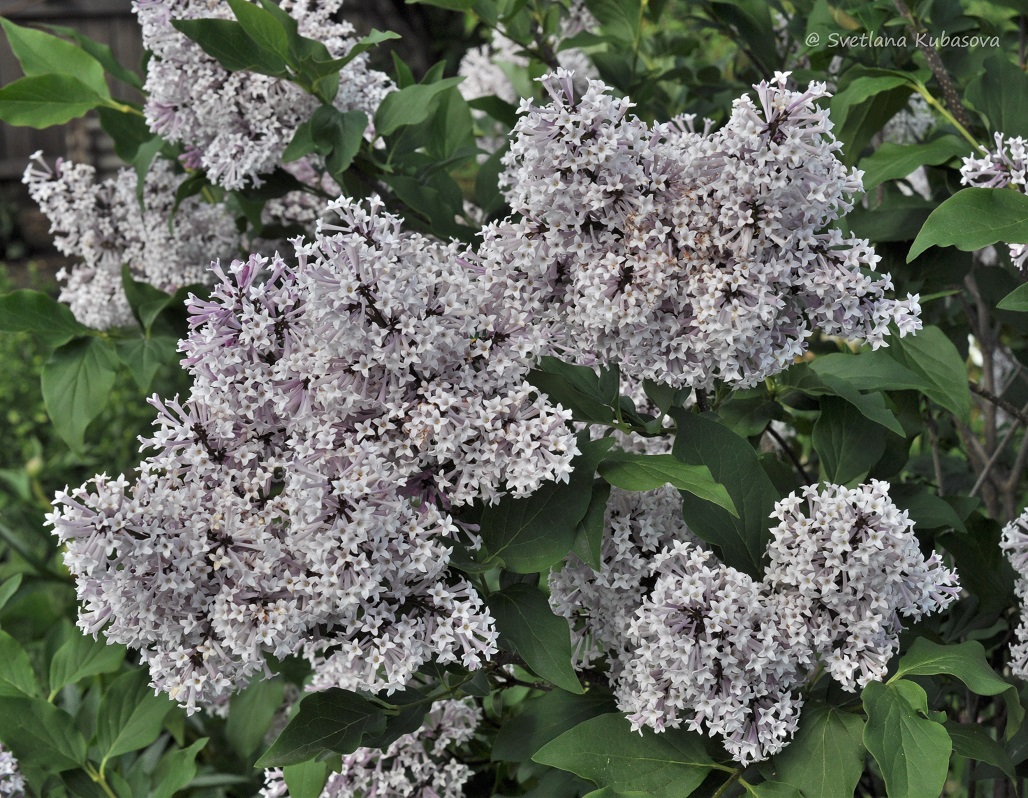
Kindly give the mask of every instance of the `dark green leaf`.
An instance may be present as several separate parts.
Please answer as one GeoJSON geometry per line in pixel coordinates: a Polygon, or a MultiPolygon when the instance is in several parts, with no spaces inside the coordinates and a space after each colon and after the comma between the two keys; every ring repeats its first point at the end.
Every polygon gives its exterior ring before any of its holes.
{"type": "Polygon", "coordinates": [[[881,770],[890,798],[938,798],[946,781],[952,742],[944,727],[928,717],[927,697],[922,687],[910,681],[898,680],[888,684],[872,681],[862,691],[863,704],[868,717],[863,736],[864,742],[881,770]]]}
{"type": "Polygon", "coordinates": [[[572,664],[572,651],[568,621],[554,615],[544,594],[536,587],[526,584],[515,584],[489,596],[488,604],[495,619],[501,642],[510,646],[536,674],[568,692],[579,693],[584,692],[572,664]]]}
{"type": "Polygon", "coordinates": [[[968,85],[966,99],[987,118],[990,132],[1002,133],[1009,137],[1028,136],[1028,108],[1018,99],[1028,93],[1028,75],[1001,50],[984,61],[984,67],[968,85]]]}
{"type": "Polygon", "coordinates": [[[777,778],[799,788],[805,796],[817,796],[821,798],[852,798],[864,769],[866,753],[862,739],[864,722],[859,715],[820,703],[808,703],[804,708],[799,727],[791,743],[774,758],[777,778]]]}
{"type": "Polygon", "coordinates": [[[446,79],[430,84],[418,84],[387,94],[379,105],[374,117],[374,129],[379,136],[387,136],[402,127],[419,124],[427,119],[443,92],[454,88],[463,78],[456,77],[446,79]]]}
{"type": "Polygon", "coordinates": [[[827,374],[819,374],[806,363],[799,363],[782,374],[780,384],[784,388],[791,388],[814,397],[835,396],[843,398],[857,409],[867,419],[892,431],[901,436],[905,434],[902,424],[886,406],[882,396],[874,394],[862,394],[857,388],[841,378],[827,374]]]}
{"type": "Polygon", "coordinates": [[[1028,196],[1012,189],[965,188],[946,200],[931,213],[912,245],[907,256],[908,263],[932,246],[956,246],[959,250],[972,251],[997,243],[1028,243],[1028,196]]]}
{"type": "Polygon", "coordinates": [[[587,720],[550,742],[535,754],[534,761],[574,773],[601,786],[621,791],[637,791],[649,793],[655,798],[682,798],[691,794],[704,780],[714,764],[706,752],[701,735],[680,729],[657,734],[646,728],[642,734],[632,731],[628,721],[618,712],[587,720]]]}
{"type": "Polygon", "coordinates": [[[86,742],[69,714],[39,698],[20,698],[2,697],[0,701],[0,740],[24,766],[38,767],[50,773],[57,773],[84,765],[86,761],[86,742]]]}
{"type": "Polygon", "coordinates": [[[154,135],[150,130],[144,117],[137,114],[130,113],[107,107],[99,107],[98,112],[102,128],[112,139],[116,154],[127,163],[131,163],[137,156],[141,147],[153,139],[154,135]]]}
{"type": "Polygon", "coordinates": [[[88,425],[106,407],[116,375],[117,358],[112,346],[100,338],[84,338],[71,341],[56,350],[42,368],[41,385],[47,412],[57,432],[73,450],[81,450],[85,431],[88,425]]]}
{"type": "Polygon", "coordinates": [[[647,455],[618,452],[611,457],[601,462],[598,467],[599,474],[612,485],[631,491],[652,491],[667,484],[727,510],[732,516],[739,517],[725,486],[715,481],[708,467],[701,465],[688,465],[672,455],[647,455]]]}
{"type": "Polygon", "coordinates": [[[290,142],[282,154],[282,163],[291,163],[315,151],[311,122],[309,120],[300,124],[297,128],[290,142]]]}
{"type": "Polygon", "coordinates": [[[927,326],[915,335],[902,338],[894,335],[889,338],[889,347],[887,351],[892,358],[921,378],[921,391],[933,401],[951,412],[966,423],[970,420],[971,399],[964,361],[956,347],[938,327],[927,326]]]}
{"type": "Polygon", "coordinates": [[[38,291],[20,290],[0,296],[0,332],[18,332],[27,331],[37,335],[50,346],[58,346],[66,343],[74,337],[90,333],[89,329],[75,320],[74,316],[67,306],[38,291]]]}
{"type": "Polygon", "coordinates": [[[284,77],[288,74],[284,58],[276,53],[261,47],[247,33],[240,23],[232,20],[214,19],[194,19],[190,20],[172,20],[172,25],[196,43],[209,55],[230,71],[252,71],[277,77],[284,77]]]}
{"type": "Polygon", "coordinates": [[[26,653],[18,642],[6,632],[0,631],[0,697],[36,697],[39,693],[39,687],[29,659],[26,653]]]}
{"type": "Polygon", "coordinates": [[[208,738],[201,738],[185,749],[177,749],[169,752],[161,759],[154,772],[153,779],[154,789],[148,798],[171,798],[179,790],[183,788],[191,782],[196,773],[196,756],[206,745],[208,738]]]}
{"type": "Polygon", "coordinates": [[[161,312],[171,304],[172,296],[147,283],[135,280],[128,267],[124,266],[122,270],[122,283],[125,294],[134,316],[148,334],[154,322],[161,312]]]}
{"type": "Polygon", "coordinates": [[[26,76],[64,75],[73,77],[101,98],[110,99],[110,93],[105,77],[103,65],[81,47],[51,34],[17,25],[5,18],[0,17],[0,24],[6,33],[8,41],[26,76]]]}
{"type": "Polygon", "coordinates": [[[21,584],[23,576],[19,573],[9,578],[0,585],[0,611],[4,607],[17,591],[21,584]]]}
{"type": "Polygon", "coordinates": [[[1028,311],[1028,284],[1024,284],[1015,289],[1001,300],[997,305],[998,309],[1003,310],[1022,312],[1028,311]]]}
{"type": "Polygon", "coordinates": [[[310,121],[311,136],[315,149],[321,154],[326,156],[326,164],[333,175],[339,175],[348,168],[359,149],[367,126],[367,116],[361,111],[340,112],[332,106],[324,105],[316,110],[310,121]]]}
{"type": "Polygon", "coordinates": [[[99,707],[97,722],[96,740],[104,760],[147,747],[156,740],[162,730],[163,719],[174,706],[164,693],[156,694],[150,684],[149,672],[144,668],[126,673],[118,677],[105,693],[99,707]]]}
{"type": "Polygon", "coordinates": [[[600,460],[613,443],[612,439],[590,441],[580,434],[578,444],[581,453],[573,462],[573,472],[568,483],[546,482],[528,498],[506,498],[484,510],[480,525],[484,546],[488,553],[502,559],[508,570],[518,573],[535,573],[546,569],[563,559],[574,543],[578,524],[584,517],[590,505],[595,471],[600,460]]]}
{"type": "Polygon", "coordinates": [[[139,337],[116,340],[115,347],[119,358],[128,368],[140,390],[145,393],[149,391],[153,379],[163,366],[173,365],[177,358],[177,339],[170,336],[139,337]]]}
{"type": "Polygon", "coordinates": [[[863,182],[865,191],[869,191],[883,182],[907,177],[922,166],[944,164],[956,157],[968,154],[971,148],[967,140],[951,135],[946,135],[925,143],[902,145],[886,142],[871,155],[860,162],[860,167],[864,172],[863,182]]]}
{"type": "Polygon", "coordinates": [[[745,783],[746,795],[754,796],[754,798],[804,798],[799,789],[789,784],[778,782],[767,781],[757,784],[745,783]]]}
{"type": "Polygon", "coordinates": [[[103,102],[103,98],[94,90],[75,77],[59,74],[48,74],[21,78],[0,89],[0,120],[15,126],[26,126],[40,129],[62,124],[82,116],[103,102]]]}
{"type": "Polygon", "coordinates": [[[759,576],[768,538],[769,517],[779,497],[773,485],[758,461],[757,454],[749,443],[710,417],[698,415],[679,408],[673,408],[670,413],[678,425],[673,452],[675,457],[687,463],[707,466],[715,480],[726,488],[739,515],[735,518],[725,509],[686,494],[683,509],[684,519],[694,534],[720,548],[726,564],[755,576],[759,576]]]}
{"type": "Polygon", "coordinates": [[[87,677],[118,670],[125,656],[125,647],[117,644],[108,644],[102,636],[96,640],[75,630],[57,651],[50,663],[49,676],[49,685],[51,694],[55,694],[66,685],[73,684],[87,677]]]}
{"type": "Polygon", "coordinates": [[[303,762],[327,751],[344,754],[351,753],[360,747],[365,736],[381,734],[385,731],[386,719],[381,708],[355,693],[336,688],[309,694],[301,700],[298,711],[270,748],[257,762],[257,767],[279,767],[303,762]]]}
{"type": "Polygon", "coordinates": [[[1015,767],[1010,757],[1001,745],[989,735],[984,727],[976,725],[960,723],[948,720],[943,724],[952,741],[954,753],[960,756],[994,765],[999,768],[1011,779],[1015,779],[1015,767]]]}
{"type": "Polygon", "coordinates": [[[286,30],[269,11],[245,0],[227,0],[228,4],[243,30],[261,50],[272,53],[285,60],[289,54],[289,37],[286,30]]]}
{"type": "Polygon", "coordinates": [[[605,529],[606,508],[611,489],[609,484],[601,480],[594,482],[592,497],[586,514],[578,525],[572,551],[577,556],[595,570],[599,571],[602,566],[602,547],[605,529]]]}
{"type": "Polygon", "coordinates": [[[554,689],[527,701],[521,713],[506,722],[497,734],[491,752],[491,760],[519,762],[527,760],[547,743],[586,720],[603,714],[615,712],[616,708],[612,696],[591,689],[583,695],[574,695],[558,689],[554,689]]]}
{"type": "Polygon", "coordinates": [[[282,703],[284,692],[284,682],[281,678],[255,682],[244,690],[234,695],[230,702],[230,709],[225,729],[227,739],[237,753],[247,759],[258,749],[282,703]]]}
{"type": "Polygon", "coordinates": [[[826,481],[836,484],[845,484],[858,477],[864,476],[885,452],[886,441],[877,424],[864,417],[857,408],[844,399],[825,395],[820,401],[821,413],[813,429],[812,444],[820,457],[822,468],[826,481]]]}

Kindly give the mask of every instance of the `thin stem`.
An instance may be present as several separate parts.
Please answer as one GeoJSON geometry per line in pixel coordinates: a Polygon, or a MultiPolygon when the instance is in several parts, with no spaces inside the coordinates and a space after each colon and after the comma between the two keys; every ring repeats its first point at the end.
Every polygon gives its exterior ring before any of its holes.
{"type": "Polygon", "coordinates": [[[935,111],[945,118],[950,124],[954,126],[961,135],[979,151],[985,152],[986,148],[982,146],[972,134],[968,131],[966,127],[955,118],[938,99],[934,97],[927,88],[921,84],[917,84],[916,89],[918,92],[935,111]]]}
{"type": "Polygon", "coordinates": [[[973,380],[968,381],[970,390],[974,393],[984,398],[1007,413],[1012,416],[1023,424],[1028,424],[1028,412],[1023,411],[1008,401],[996,395],[989,390],[973,380]]]}
{"type": "Polygon", "coordinates": [[[937,426],[929,404],[926,401],[925,412],[925,419],[930,445],[937,487],[937,495],[942,498],[943,494],[943,476],[940,453],[938,443],[937,426]]]}
{"type": "Polygon", "coordinates": [[[770,435],[789,458],[798,474],[799,474],[805,485],[809,485],[813,481],[805,469],[802,463],[794,451],[787,443],[772,427],[770,423],[763,430],[770,435]]]}
{"type": "Polygon", "coordinates": [[[733,769],[728,779],[712,794],[711,798],[719,798],[725,794],[729,787],[741,779],[742,769],[733,769]]]}
{"type": "Polygon", "coordinates": [[[117,798],[116,794],[111,789],[102,773],[97,772],[91,763],[86,763],[85,769],[90,778],[101,787],[108,798],[117,798]]]}

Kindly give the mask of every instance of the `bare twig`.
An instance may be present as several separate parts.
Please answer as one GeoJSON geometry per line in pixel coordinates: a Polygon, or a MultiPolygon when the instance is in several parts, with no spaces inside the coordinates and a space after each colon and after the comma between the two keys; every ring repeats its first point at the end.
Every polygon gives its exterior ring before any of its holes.
{"type": "Polygon", "coordinates": [[[906,21],[910,29],[914,34],[916,46],[923,54],[942,91],[946,103],[955,120],[966,129],[970,128],[970,122],[966,110],[961,102],[960,95],[942,60],[937,51],[921,38],[928,32],[918,23],[904,0],[894,0],[894,4],[900,14],[906,21]]]}
{"type": "Polygon", "coordinates": [[[984,398],[1010,415],[1015,418],[1023,424],[1028,424],[1028,413],[1018,408],[1014,405],[1006,400],[998,396],[988,389],[972,380],[969,380],[969,387],[972,392],[984,398]]]}
{"type": "Polygon", "coordinates": [[[787,443],[772,427],[770,423],[765,427],[764,432],[768,433],[789,458],[797,472],[800,476],[804,485],[812,484],[812,480],[794,451],[787,443]]]}

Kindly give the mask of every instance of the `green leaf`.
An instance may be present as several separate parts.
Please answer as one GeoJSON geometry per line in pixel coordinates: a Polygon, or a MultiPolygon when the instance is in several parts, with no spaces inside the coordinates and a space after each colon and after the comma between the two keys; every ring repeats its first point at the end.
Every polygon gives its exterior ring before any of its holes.
{"type": "Polygon", "coordinates": [[[332,175],[337,176],[346,170],[359,150],[367,125],[367,116],[361,111],[341,112],[330,105],[323,105],[317,109],[311,119],[310,125],[311,137],[314,147],[319,153],[326,156],[326,165],[332,175]]]}
{"type": "Polygon", "coordinates": [[[822,379],[826,386],[838,386],[839,381],[858,391],[868,391],[921,390],[932,385],[924,376],[907,368],[890,356],[885,348],[851,354],[833,353],[816,357],[808,366],[822,379]]]}
{"type": "Polygon", "coordinates": [[[592,496],[586,514],[577,526],[575,538],[572,548],[573,553],[598,572],[602,566],[602,548],[605,529],[606,508],[611,489],[610,485],[603,480],[594,481],[592,496]]]}
{"type": "Polygon", "coordinates": [[[963,533],[967,532],[964,522],[952,505],[923,487],[914,485],[893,484],[890,490],[890,497],[900,510],[907,511],[911,520],[915,522],[918,530],[943,529],[953,529],[963,533]]]}
{"type": "Polygon", "coordinates": [[[932,246],[954,246],[961,250],[972,251],[997,243],[1028,243],[1028,197],[1015,189],[965,188],[948,198],[931,213],[912,245],[907,256],[908,263],[932,246]]]}
{"type": "Polygon", "coordinates": [[[201,738],[185,749],[176,749],[165,754],[158,764],[153,775],[153,791],[148,798],[171,798],[176,792],[185,787],[192,781],[196,773],[196,756],[207,744],[209,738],[201,738]]]}
{"type": "Polygon", "coordinates": [[[100,338],[74,339],[57,349],[42,367],[41,380],[42,392],[47,412],[56,430],[72,449],[78,451],[82,449],[85,430],[91,421],[98,416],[107,403],[116,376],[117,358],[112,346],[100,338]]]}
{"type": "Polygon", "coordinates": [[[258,749],[282,703],[285,685],[281,677],[276,679],[255,682],[231,698],[228,718],[225,728],[226,737],[234,750],[244,758],[248,758],[258,749]]]}
{"type": "Polygon", "coordinates": [[[57,346],[66,343],[74,337],[90,333],[90,329],[78,322],[67,306],[38,291],[26,290],[19,290],[0,296],[0,332],[31,332],[38,336],[50,346],[57,346]]]}
{"type": "Polygon", "coordinates": [[[1015,766],[1010,757],[1001,745],[989,735],[983,727],[971,724],[964,724],[948,720],[943,724],[952,741],[954,753],[959,756],[987,763],[998,767],[1011,779],[1015,778],[1015,766]]]}
{"type": "Polygon", "coordinates": [[[966,99],[988,119],[990,133],[1003,132],[1007,137],[1028,136],[1028,109],[1018,99],[1028,93],[1028,75],[1003,52],[999,52],[984,61],[983,68],[968,85],[966,99]]]}
{"type": "Polygon", "coordinates": [[[825,395],[820,401],[820,415],[813,428],[812,443],[819,456],[826,481],[836,484],[845,484],[866,474],[885,452],[886,441],[877,424],[868,420],[860,411],[845,399],[825,395]]]}
{"type": "Polygon", "coordinates": [[[87,677],[99,674],[113,672],[119,669],[126,653],[125,647],[118,644],[108,644],[102,635],[96,640],[75,630],[57,651],[50,663],[49,676],[49,686],[52,696],[67,685],[73,684],[87,677]]]}
{"type": "Polygon", "coordinates": [[[923,688],[912,682],[900,680],[884,684],[872,681],[864,689],[861,695],[868,718],[863,737],[865,745],[879,766],[890,798],[938,798],[946,782],[952,742],[944,727],[928,717],[927,696],[923,688]]]}
{"type": "Polygon", "coordinates": [[[72,39],[85,51],[98,61],[112,76],[137,89],[143,89],[143,82],[139,75],[121,65],[114,55],[111,47],[96,41],[73,28],[49,24],[44,27],[57,34],[72,39]]]}
{"type": "Polygon", "coordinates": [[[901,145],[889,142],[884,143],[871,155],[860,161],[860,167],[864,172],[863,183],[865,191],[869,191],[884,182],[907,177],[921,166],[944,164],[957,157],[969,154],[971,147],[967,140],[951,135],[946,135],[935,139],[928,143],[901,145]]]}
{"type": "Polygon", "coordinates": [[[107,107],[99,107],[98,112],[102,128],[111,138],[114,144],[116,154],[127,163],[132,163],[139,153],[141,147],[152,141],[155,137],[148,127],[144,117],[134,114],[107,107]]]}
{"type": "Polygon", "coordinates": [[[297,764],[327,751],[344,754],[351,753],[360,747],[364,736],[384,733],[386,726],[386,720],[381,708],[356,693],[336,688],[309,694],[301,700],[298,711],[267,752],[257,761],[256,766],[263,768],[297,764]]]}
{"type": "Polygon", "coordinates": [[[650,491],[669,484],[680,490],[725,509],[733,516],[739,516],[725,487],[713,479],[709,468],[702,465],[687,465],[672,455],[647,455],[618,452],[611,457],[601,462],[598,467],[599,474],[612,485],[631,491],[650,491]]]}
{"type": "Polygon", "coordinates": [[[501,559],[508,570],[518,573],[536,573],[546,569],[563,559],[574,544],[578,525],[589,509],[596,466],[614,442],[610,438],[589,442],[584,434],[579,436],[578,443],[581,454],[572,461],[573,472],[568,483],[546,482],[529,497],[514,499],[508,497],[484,509],[480,525],[484,547],[488,553],[501,559]]]}
{"type": "Polygon", "coordinates": [[[615,423],[615,411],[608,400],[617,401],[617,396],[611,397],[603,392],[600,387],[600,378],[592,368],[565,363],[559,359],[547,356],[540,359],[536,367],[528,374],[528,381],[554,401],[571,410],[576,420],[599,423],[615,423]]]}
{"type": "Polygon", "coordinates": [[[888,352],[892,358],[919,376],[922,382],[921,391],[933,401],[951,412],[966,423],[970,421],[971,400],[965,364],[956,347],[938,327],[927,326],[915,335],[906,337],[890,336],[888,352]]]}
{"type": "Polygon", "coordinates": [[[329,766],[327,762],[314,760],[284,767],[283,770],[284,778],[288,791],[289,798],[319,798],[329,776],[329,766]]]}
{"type": "Polygon", "coordinates": [[[539,763],[572,772],[601,786],[620,791],[638,791],[651,794],[655,798],[683,798],[691,794],[704,780],[714,765],[704,748],[702,736],[680,729],[657,734],[644,728],[642,734],[632,731],[628,721],[618,712],[587,720],[553,740],[536,753],[533,760],[539,763]]]}
{"type": "Polygon", "coordinates": [[[386,94],[374,115],[374,126],[376,134],[380,136],[389,135],[402,127],[419,124],[428,118],[443,92],[454,88],[463,78],[455,77],[428,84],[418,84],[386,94]]]}
{"type": "Polygon", "coordinates": [[[243,26],[238,21],[217,19],[195,19],[191,20],[172,20],[172,25],[196,43],[209,55],[230,71],[252,71],[276,77],[288,76],[285,59],[276,53],[262,47],[249,36],[243,26]]]}
{"type": "Polygon", "coordinates": [[[1023,284],[1008,294],[998,303],[997,308],[1003,310],[1022,312],[1028,311],[1028,284],[1023,284]]]}
{"type": "Polygon", "coordinates": [[[22,698],[2,697],[0,701],[0,740],[24,766],[38,767],[49,773],[56,773],[82,766],[86,763],[86,742],[69,714],[39,698],[22,698]]]}
{"type": "Polygon", "coordinates": [[[5,632],[0,631],[0,697],[34,697],[39,695],[39,687],[28,656],[17,640],[5,632]]]}
{"type": "Polygon", "coordinates": [[[103,98],[79,79],[68,75],[51,74],[26,77],[17,80],[0,89],[0,120],[15,126],[25,126],[40,129],[60,125],[82,116],[103,102],[103,98]]]}
{"type": "Polygon", "coordinates": [[[852,798],[865,766],[865,750],[862,738],[865,721],[858,715],[824,704],[811,702],[805,706],[798,729],[791,743],[779,754],[774,757],[777,778],[800,789],[804,795],[822,798],[852,798]]]}
{"type": "Polygon", "coordinates": [[[17,591],[21,584],[23,575],[18,573],[0,584],[0,611],[4,607],[17,591]]]}
{"type": "Polygon", "coordinates": [[[490,595],[487,601],[494,617],[501,642],[510,646],[536,674],[568,692],[584,693],[571,662],[572,651],[568,621],[554,615],[544,594],[536,587],[522,583],[513,585],[490,595]]]}
{"type": "Polygon", "coordinates": [[[897,672],[889,682],[908,676],[951,675],[963,682],[968,688],[979,695],[987,696],[998,695],[1014,687],[999,677],[988,663],[982,643],[971,640],[957,644],[945,645],[935,643],[925,638],[917,638],[907,652],[900,660],[897,672]]]}
{"type": "Polygon", "coordinates": [[[140,337],[121,339],[115,342],[116,351],[121,362],[127,366],[140,389],[144,393],[149,391],[153,379],[163,366],[175,363],[177,355],[177,339],[168,336],[140,337]]]}
{"type": "Polygon", "coordinates": [[[530,759],[539,749],[565,732],[590,718],[617,711],[611,695],[591,689],[583,695],[573,695],[562,690],[555,689],[525,702],[523,710],[504,724],[495,739],[490,755],[492,761],[520,762],[530,759]]]}
{"type": "Polygon", "coordinates": [[[97,718],[96,740],[105,761],[125,753],[147,747],[157,739],[161,732],[164,718],[174,705],[163,693],[155,695],[154,690],[150,685],[149,671],[142,667],[121,675],[112,683],[101,701],[97,718]]]}
{"type": "Polygon", "coordinates": [[[110,99],[110,93],[105,77],[103,64],[79,46],[51,34],[17,25],[5,18],[0,17],[0,24],[6,33],[8,41],[26,76],[64,75],[73,77],[101,98],[110,99]]]}
{"type": "Polygon", "coordinates": [[[630,43],[634,41],[638,34],[642,16],[640,0],[586,0],[586,6],[600,24],[604,33],[621,41],[630,43]]]}
{"type": "Polygon", "coordinates": [[[286,30],[269,11],[245,0],[227,0],[228,4],[243,30],[257,46],[263,50],[274,54],[286,60],[289,54],[289,37],[286,30]]]}
{"type": "Polygon", "coordinates": [[[309,120],[300,124],[296,129],[292,138],[283,153],[282,158],[282,163],[291,163],[315,151],[315,146],[310,122],[309,120]]]}
{"type": "Polygon", "coordinates": [[[867,419],[892,431],[901,436],[906,435],[903,426],[891,411],[886,408],[883,396],[873,394],[862,394],[856,387],[837,377],[831,375],[818,373],[805,363],[801,363],[792,367],[780,377],[781,388],[791,388],[813,397],[836,396],[843,398],[857,409],[867,419]]]}
{"type": "Polygon", "coordinates": [[[408,5],[420,4],[432,6],[455,11],[469,11],[475,6],[475,0],[405,0],[408,5]]]}
{"type": "Polygon", "coordinates": [[[769,517],[779,497],[750,443],[710,417],[698,415],[680,408],[672,408],[670,414],[677,424],[673,453],[676,458],[687,463],[708,466],[714,480],[726,487],[738,514],[737,518],[721,507],[688,495],[684,495],[683,516],[691,531],[702,539],[719,547],[726,564],[754,576],[759,576],[768,538],[769,517]]]}

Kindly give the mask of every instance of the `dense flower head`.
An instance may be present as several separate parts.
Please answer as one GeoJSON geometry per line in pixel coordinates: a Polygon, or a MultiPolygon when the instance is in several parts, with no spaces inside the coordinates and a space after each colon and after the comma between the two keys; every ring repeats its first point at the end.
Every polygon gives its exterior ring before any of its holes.
{"type": "Polygon", "coordinates": [[[586,362],[619,362],[626,373],[682,386],[708,386],[718,379],[748,387],[794,362],[813,330],[882,345],[891,321],[905,334],[920,328],[918,299],[889,300],[890,278],[873,273],[879,259],[867,241],[846,237],[832,224],[853,207],[853,196],[861,190],[860,173],[842,166],[827,113],[815,103],[828,95],[823,85],[812,83],[804,93],[787,89],[785,73],[755,87],[758,99],[738,98],[728,123],[718,131],[696,130],[690,116],[650,126],[630,114],[630,100],[616,97],[600,81],[589,81],[584,92],[576,89],[571,72],[561,69],[541,79],[552,101],[541,107],[524,100],[501,181],[518,220],[508,220],[483,230],[482,261],[508,261],[542,286],[555,348],[586,362]]]}
{"type": "Polygon", "coordinates": [[[208,268],[212,258],[230,257],[238,251],[240,241],[233,217],[223,205],[212,205],[195,196],[183,199],[176,209],[176,193],[181,177],[169,162],[160,158],[153,163],[143,182],[141,196],[137,195],[138,180],[134,169],[122,169],[113,177],[97,183],[94,166],[58,160],[52,170],[37,152],[23,176],[30,195],[49,219],[57,250],[81,261],[57,275],[63,284],[60,300],[68,304],[79,322],[101,330],[132,323],[132,315],[122,285],[122,268],[126,265],[134,278],[171,294],[183,286],[208,281],[208,268]]]}
{"type": "MultiPolygon", "coordinates": [[[[343,755],[340,769],[329,776],[319,798],[462,798],[464,785],[473,774],[471,768],[456,759],[448,750],[467,742],[473,737],[482,717],[481,710],[469,701],[445,700],[434,704],[420,729],[402,736],[385,749],[361,748],[350,754],[343,755]]],[[[266,783],[260,798],[286,798],[290,795],[281,769],[273,769],[266,772],[266,783]]]]}
{"type": "MultiPolygon", "coordinates": [[[[961,182],[968,186],[986,188],[996,188],[1013,187],[1022,193],[1028,194],[1028,141],[1021,137],[1009,137],[998,131],[994,135],[995,149],[986,151],[979,155],[971,155],[964,158],[961,170],[961,182]]],[[[1018,268],[1023,269],[1028,258],[1028,244],[1009,244],[1010,258],[1018,268]]]]}
{"type": "Polygon", "coordinates": [[[795,730],[802,702],[798,691],[820,665],[849,691],[881,678],[896,648],[903,617],[916,619],[946,607],[957,595],[956,573],[943,567],[937,554],[922,556],[909,521],[888,497],[888,483],[874,481],[851,490],[838,485],[812,486],[777,503],[772,516],[780,521],[767,548],[770,564],[761,582],[718,562],[687,530],[680,514],[680,496],[670,488],[644,494],[613,490],[607,508],[601,568],[595,573],[573,553],[550,579],[551,607],[570,622],[581,668],[605,655],[618,704],[636,728],[647,726],[657,731],[682,726],[720,738],[732,756],[743,764],[768,758],[784,747],[795,730]]]}
{"type": "MultiPolygon", "coordinates": [[[[249,72],[230,72],[171,25],[172,20],[208,18],[234,19],[227,3],[204,0],[136,0],[133,4],[142,28],[144,46],[153,53],[145,86],[148,98],[145,109],[148,125],[167,140],[188,145],[194,163],[205,168],[211,181],[230,189],[239,189],[278,166],[282,154],[298,127],[310,118],[320,101],[286,80],[249,72]]],[[[343,0],[284,0],[279,4],[297,20],[299,34],[322,42],[334,57],[344,57],[356,42],[352,25],[336,20],[343,0]]],[[[366,54],[361,54],[342,69],[339,91],[333,102],[341,110],[362,110],[371,116],[385,95],[395,87],[385,74],[368,68],[366,54]]]]}
{"type": "Polygon", "coordinates": [[[810,645],[823,660],[827,670],[845,689],[853,691],[885,676],[888,663],[899,646],[897,636],[903,624],[900,616],[916,620],[947,607],[959,595],[956,572],[946,568],[935,551],[926,559],[922,553],[906,511],[900,511],[888,495],[889,483],[873,480],[854,489],[829,484],[822,491],[813,485],[778,502],[772,515],[780,523],[771,529],[765,582],[770,590],[794,596],[802,608],[809,629],[810,645]]]}
{"type": "Polygon", "coordinates": [[[1025,510],[1019,517],[1005,526],[1002,533],[1001,545],[1008,560],[1018,575],[1015,587],[1016,593],[1022,604],[1021,620],[1016,632],[1017,642],[1010,646],[1010,666],[1013,674],[1023,679],[1028,679],[1028,615],[1023,608],[1028,599],[1028,510],[1025,510]]]}
{"type": "Polygon", "coordinates": [[[794,606],[767,594],[752,577],[716,562],[708,552],[678,541],[653,559],[654,586],[632,618],[627,641],[634,652],[616,694],[634,729],[649,726],[658,731],[687,724],[690,729],[722,737],[726,750],[741,764],[765,759],[782,749],[796,729],[803,698],[795,692],[813,658],[806,644],[802,619],[794,606]]]}
{"type": "Polygon", "coordinates": [[[525,496],[547,480],[566,480],[577,448],[566,424],[571,415],[532,390],[523,377],[544,342],[512,295],[507,276],[468,263],[457,247],[406,234],[374,198],[360,205],[345,199],[332,203],[312,240],[296,239],[296,265],[258,256],[214,269],[218,280],[209,301],[191,300],[191,335],[180,345],[194,385],[188,401],[153,399],[159,413],[149,456],[135,481],[101,475],[85,486],[59,494],[51,523],[68,548],[66,563],[78,579],[82,628],[140,649],[157,685],[191,709],[215,700],[264,669],[264,655],[303,654],[317,662],[326,682],[353,689],[397,689],[428,659],[477,667],[497,649],[492,617],[471,585],[447,569],[453,539],[474,545],[472,531],[455,523],[450,509],[475,501],[494,502],[505,493],[525,496]]]}
{"type": "Polygon", "coordinates": [[[569,555],[563,568],[549,576],[550,604],[555,613],[569,620],[577,661],[587,667],[598,657],[607,657],[614,681],[622,666],[621,658],[631,651],[626,649],[627,633],[633,615],[647,593],[647,581],[654,556],[677,540],[693,540],[681,517],[681,494],[670,485],[655,491],[631,492],[612,487],[605,511],[605,529],[601,551],[601,568],[596,571],[574,554],[569,555]]]}
{"type": "Polygon", "coordinates": [[[14,756],[0,744],[0,798],[25,798],[25,783],[20,771],[18,763],[14,756]]]}

